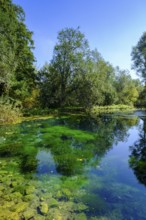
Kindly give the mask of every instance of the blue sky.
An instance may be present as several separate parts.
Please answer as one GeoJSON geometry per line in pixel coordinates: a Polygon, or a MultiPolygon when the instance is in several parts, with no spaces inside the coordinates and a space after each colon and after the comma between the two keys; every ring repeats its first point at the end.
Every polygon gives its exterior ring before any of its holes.
{"type": "Polygon", "coordinates": [[[25,12],[26,16],[26,24],[29,29],[34,32],[33,38],[35,45],[35,49],[34,53],[37,61],[36,67],[41,67],[45,62],[49,62],[52,57],[54,44],[57,42],[57,34],[62,28],[69,27],[75,28],[80,25],[80,29],[85,35],[88,40],[91,49],[97,48],[105,60],[110,62],[114,66],[118,66],[122,69],[126,69],[130,70],[134,78],[134,71],[131,71],[131,56],[130,57],[132,47],[136,45],[143,32],[146,31],[146,0],[13,0],[14,3],[21,5],[25,12]]]}

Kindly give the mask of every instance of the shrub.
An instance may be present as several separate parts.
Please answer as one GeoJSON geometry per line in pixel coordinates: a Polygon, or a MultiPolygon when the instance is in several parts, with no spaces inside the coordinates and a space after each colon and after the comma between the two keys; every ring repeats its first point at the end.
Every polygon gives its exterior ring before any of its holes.
{"type": "Polygon", "coordinates": [[[0,97],[0,122],[1,124],[6,123],[15,123],[20,121],[21,111],[20,112],[20,107],[18,107],[18,103],[17,103],[13,100],[7,97],[2,97],[4,96],[0,97]]]}

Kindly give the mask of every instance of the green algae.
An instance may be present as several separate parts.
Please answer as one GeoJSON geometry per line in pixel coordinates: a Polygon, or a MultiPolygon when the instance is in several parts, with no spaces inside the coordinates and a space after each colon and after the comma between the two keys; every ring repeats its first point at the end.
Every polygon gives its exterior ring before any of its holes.
{"type": "Polygon", "coordinates": [[[88,121],[88,125],[85,130],[80,126],[81,118],[69,120],[69,118],[62,119],[52,119],[40,121],[36,120],[32,122],[24,122],[22,125],[16,126],[16,130],[9,130],[7,134],[4,131],[2,141],[0,148],[0,219],[17,219],[21,220],[28,219],[44,220],[51,219],[61,220],[74,219],[91,219],[106,220],[125,219],[126,214],[128,219],[136,214],[134,210],[137,210],[138,219],[145,220],[145,194],[140,191],[137,187],[126,184],[118,183],[118,181],[113,181],[117,173],[114,166],[108,175],[109,162],[105,165],[100,165],[101,158],[108,152],[114,141],[122,140],[129,126],[133,126],[137,121],[130,123],[125,120],[123,122],[110,119],[104,127],[99,118],[98,124],[88,121]],[[118,128],[124,129],[117,134],[118,128]],[[47,155],[44,161],[44,154],[47,155]],[[119,127],[115,127],[116,122],[119,127]],[[139,201],[134,201],[136,197],[139,201]]]}
{"type": "Polygon", "coordinates": [[[87,218],[85,214],[83,213],[79,213],[81,214],[77,214],[75,217],[75,220],[87,220],[87,218]]]}
{"type": "Polygon", "coordinates": [[[91,133],[84,131],[83,131],[76,129],[70,128],[66,126],[63,126],[58,125],[50,127],[44,129],[44,132],[47,132],[44,137],[49,138],[53,136],[54,137],[62,137],[63,140],[68,140],[66,139],[74,138],[82,142],[82,141],[93,140],[94,140],[94,135],[91,133]]]}
{"type": "Polygon", "coordinates": [[[28,195],[34,193],[35,189],[35,187],[33,186],[28,186],[25,190],[26,195],[28,195]]]}
{"type": "Polygon", "coordinates": [[[37,214],[36,210],[34,210],[30,208],[27,209],[27,210],[23,212],[23,216],[25,220],[33,219],[36,215],[37,214]]]}
{"type": "Polygon", "coordinates": [[[45,202],[41,202],[40,207],[39,206],[40,210],[41,214],[42,212],[42,215],[46,215],[48,212],[48,206],[45,202]]]}
{"type": "Polygon", "coordinates": [[[58,207],[59,205],[58,201],[56,199],[52,198],[49,199],[49,205],[48,203],[49,208],[52,207],[58,207]]]}

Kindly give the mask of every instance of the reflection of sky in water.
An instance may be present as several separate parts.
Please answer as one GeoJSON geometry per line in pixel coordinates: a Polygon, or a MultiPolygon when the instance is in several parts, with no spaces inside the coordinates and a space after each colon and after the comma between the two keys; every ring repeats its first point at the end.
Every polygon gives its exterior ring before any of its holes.
{"type": "MultiPolygon", "coordinates": [[[[144,185],[140,184],[135,175],[133,171],[129,166],[129,157],[131,153],[129,147],[134,145],[134,144],[139,138],[139,130],[138,128],[142,126],[143,122],[142,120],[139,120],[138,126],[134,126],[128,130],[128,138],[124,141],[120,141],[116,144],[113,144],[113,146],[101,160],[99,164],[95,167],[91,167],[88,177],[90,180],[90,186],[87,187],[87,192],[90,194],[95,194],[98,198],[99,194],[106,203],[107,207],[112,210],[115,206],[119,207],[123,205],[122,210],[122,218],[120,219],[124,219],[131,220],[129,219],[138,220],[140,219],[145,220],[146,218],[137,214],[140,213],[140,209],[146,205],[146,189],[144,185]],[[101,183],[103,187],[98,187],[101,183]]],[[[119,220],[119,217],[115,218],[119,220]]]]}
{"type": "Polygon", "coordinates": [[[128,130],[128,138],[124,141],[120,141],[116,144],[114,144],[107,154],[103,157],[99,165],[95,168],[90,167],[92,168],[91,169],[90,173],[94,173],[94,174],[102,176],[102,177],[107,183],[113,181],[134,186],[142,190],[145,190],[145,186],[139,183],[133,172],[133,171],[129,166],[128,160],[129,160],[130,151],[129,147],[134,145],[134,143],[138,140],[139,136],[139,134],[138,127],[143,125],[142,124],[142,120],[140,120],[138,124],[138,126],[133,127],[128,130]]]}
{"type": "Polygon", "coordinates": [[[56,174],[57,172],[55,167],[55,163],[51,154],[50,151],[42,150],[40,150],[37,155],[36,158],[38,160],[37,169],[37,173],[38,175],[43,174],[56,174]]]}
{"type": "Polygon", "coordinates": [[[137,116],[142,117],[146,117],[146,111],[137,110],[137,112],[136,110],[134,114],[137,116]]]}

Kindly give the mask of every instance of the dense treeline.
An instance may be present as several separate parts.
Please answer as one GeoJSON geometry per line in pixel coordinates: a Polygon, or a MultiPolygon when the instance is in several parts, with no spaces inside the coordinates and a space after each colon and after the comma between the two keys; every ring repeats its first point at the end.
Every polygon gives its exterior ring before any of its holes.
{"type": "Polygon", "coordinates": [[[45,64],[43,68],[39,72],[38,77],[38,81],[40,93],[40,103],[42,103],[43,107],[47,107],[74,106],[82,106],[86,108],[92,107],[94,105],[98,105],[102,106],[116,104],[134,105],[136,102],[140,92],[141,92],[142,88],[141,84],[139,80],[132,79],[129,72],[118,68],[113,68],[113,66],[104,60],[97,50],[90,50],[88,43],[84,35],[80,32],[79,28],[75,29],[70,28],[66,28],[59,32],[58,37],[58,41],[54,49],[53,59],[51,60],[50,64],[45,64]]]}
{"type": "MultiPolygon", "coordinates": [[[[129,72],[126,70],[121,70],[118,67],[114,68],[109,62],[105,61],[97,50],[91,50],[87,40],[79,28],[67,28],[63,29],[58,33],[57,44],[55,45],[52,59],[50,63],[46,63],[39,71],[34,66],[35,59],[32,50],[35,47],[32,39],[32,32],[28,30],[25,24],[25,15],[23,10],[20,6],[13,4],[11,0],[0,0],[0,86],[0,115],[1,120],[7,120],[7,112],[11,112],[13,120],[15,113],[19,114],[19,109],[24,112],[36,109],[46,109],[70,106],[77,106],[90,109],[94,105],[104,106],[116,104],[135,105],[145,105],[145,86],[138,80],[132,79],[129,72]]],[[[132,52],[133,66],[145,81],[146,77],[145,68],[146,70],[146,34],[144,33],[137,46],[133,48],[132,52]]]]}

